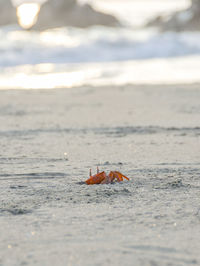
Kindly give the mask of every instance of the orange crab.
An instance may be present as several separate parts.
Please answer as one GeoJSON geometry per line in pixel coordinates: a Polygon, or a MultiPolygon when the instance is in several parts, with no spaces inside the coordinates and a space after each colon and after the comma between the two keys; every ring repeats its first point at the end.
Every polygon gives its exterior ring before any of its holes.
{"type": "Polygon", "coordinates": [[[90,170],[90,177],[84,182],[88,185],[99,184],[106,184],[113,183],[114,179],[115,180],[118,182],[120,182],[124,180],[124,178],[128,180],[130,180],[130,179],[121,173],[117,171],[110,171],[109,175],[105,175],[107,174],[103,171],[104,172],[99,172],[99,168],[97,166],[97,174],[93,175],[92,176],[91,169],[90,170]]]}

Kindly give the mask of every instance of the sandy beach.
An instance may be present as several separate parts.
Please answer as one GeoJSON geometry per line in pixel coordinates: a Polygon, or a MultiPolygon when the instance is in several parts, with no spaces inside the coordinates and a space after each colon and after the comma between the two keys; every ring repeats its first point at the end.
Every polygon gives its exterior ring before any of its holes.
{"type": "Polygon", "coordinates": [[[132,85],[96,87],[84,86],[75,88],[48,90],[0,90],[0,177],[1,181],[0,192],[0,265],[116,265],[199,265],[200,261],[199,249],[200,229],[199,180],[200,108],[199,99],[200,95],[199,84],[193,85],[149,86],[136,86],[132,85]],[[131,181],[118,184],[88,186],[79,184],[87,178],[90,167],[95,173],[97,164],[103,171],[118,170],[130,177],[131,181]]]}

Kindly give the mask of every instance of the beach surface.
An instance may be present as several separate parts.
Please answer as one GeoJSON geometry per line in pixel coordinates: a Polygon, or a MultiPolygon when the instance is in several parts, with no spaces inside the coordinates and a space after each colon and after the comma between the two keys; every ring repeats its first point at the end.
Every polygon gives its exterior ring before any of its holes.
{"type": "Polygon", "coordinates": [[[84,86],[65,89],[39,90],[0,90],[0,97],[0,224],[0,265],[94,265],[152,265],[200,265],[200,205],[199,200],[200,186],[199,175],[200,159],[199,155],[200,139],[200,85],[195,85],[144,85],[104,86],[100,87],[84,86]],[[88,178],[89,170],[96,171],[96,166],[105,171],[116,170],[120,171],[132,180],[116,184],[88,186],[80,182],[88,178]]]}

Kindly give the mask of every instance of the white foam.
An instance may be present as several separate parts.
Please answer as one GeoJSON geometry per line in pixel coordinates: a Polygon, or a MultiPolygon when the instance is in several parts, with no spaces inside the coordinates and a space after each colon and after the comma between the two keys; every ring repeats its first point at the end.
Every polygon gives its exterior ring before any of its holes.
{"type": "Polygon", "coordinates": [[[66,88],[86,85],[99,86],[111,85],[142,84],[188,84],[200,82],[200,77],[199,73],[200,65],[200,56],[191,56],[189,57],[163,59],[139,60],[109,63],[93,63],[66,65],[48,65],[46,66],[41,64],[33,67],[26,68],[26,66],[22,67],[16,67],[10,71],[8,70],[0,75],[0,89],[41,89],[66,88]]]}

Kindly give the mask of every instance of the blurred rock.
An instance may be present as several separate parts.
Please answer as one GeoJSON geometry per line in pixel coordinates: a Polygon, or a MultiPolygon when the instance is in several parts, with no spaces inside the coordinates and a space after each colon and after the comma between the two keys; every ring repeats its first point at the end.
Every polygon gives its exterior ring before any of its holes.
{"type": "MultiPolygon", "coordinates": [[[[38,30],[45,30],[51,28],[67,26],[82,27],[82,28],[87,27],[94,25],[116,26],[120,25],[119,21],[115,17],[111,15],[107,14],[94,10],[91,6],[87,4],[83,5],[78,4],[77,0],[50,0],[42,4],[38,18],[37,23],[31,29],[38,30]]],[[[12,4],[10,0],[0,0],[0,26],[4,25],[13,24],[17,24],[16,8],[12,4]]],[[[28,1],[22,1],[22,3],[28,2],[29,3],[35,1],[26,0],[28,1]]]]}
{"type": "Polygon", "coordinates": [[[10,24],[16,24],[17,22],[16,10],[13,6],[11,2],[12,1],[6,0],[0,0],[0,26],[10,24]]]}
{"type": "Polygon", "coordinates": [[[160,16],[154,19],[147,24],[147,26],[156,26],[160,28],[161,30],[166,31],[199,31],[200,29],[200,0],[192,0],[192,4],[191,5],[188,9],[173,13],[172,15],[168,16],[160,16]]]}
{"type": "Polygon", "coordinates": [[[34,25],[33,29],[38,30],[43,30],[51,28],[66,26],[82,27],[82,28],[94,25],[116,26],[120,24],[114,16],[102,13],[95,10],[88,4],[83,5],[79,5],[76,0],[49,0],[48,2],[44,3],[41,7],[40,13],[39,14],[37,23],[34,25]]]}

